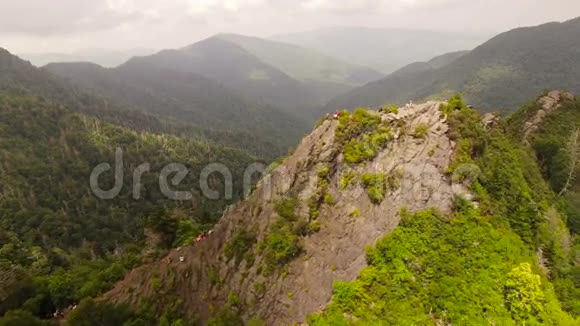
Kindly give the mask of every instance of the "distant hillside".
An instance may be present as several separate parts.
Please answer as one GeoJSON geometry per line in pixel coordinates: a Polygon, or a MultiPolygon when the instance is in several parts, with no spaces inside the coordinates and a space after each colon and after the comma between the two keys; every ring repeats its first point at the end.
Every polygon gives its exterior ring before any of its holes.
{"type": "Polygon", "coordinates": [[[90,49],[68,53],[20,53],[17,55],[26,60],[28,60],[37,67],[43,66],[50,63],[61,62],[92,62],[105,67],[115,67],[125,62],[132,57],[140,55],[146,55],[154,53],[155,50],[138,48],[124,51],[111,51],[94,49],[90,49]]]}
{"type": "MultiPolygon", "coordinates": [[[[63,104],[74,110],[96,117],[104,121],[136,130],[160,134],[167,133],[191,138],[204,139],[214,143],[236,148],[241,148],[271,161],[286,153],[288,147],[293,145],[300,135],[296,128],[290,132],[297,132],[293,137],[283,133],[285,129],[283,125],[274,132],[280,131],[283,136],[277,137],[276,133],[265,132],[266,137],[255,130],[262,130],[262,124],[251,124],[245,131],[240,128],[232,130],[224,129],[224,122],[220,121],[209,124],[200,123],[206,113],[202,113],[192,121],[174,118],[164,112],[159,112],[162,116],[145,113],[147,107],[135,107],[136,103],[122,103],[105,96],[105,92],[99,92],[100,87],[115,94],[132,88],[128,85],[122,84],[120,80],[110,80],[108,70],[93,64],[66,64],[61,67],[70,74],[78,70],[78,80],[68,81],[43,69],[39,69],[0,48],[0,89],[16,90],[37,96],[41,96],[53,102],[63,104]]],[[[145,99],[156,98],[150,92],[143,95],[145,99]]],[[[283,124],[293,128],[291,117],[283,124]]],[[[129,92],[122,95],[126,98],[137,94],[129,92]]],[[[210,103],[205,109],[218,107],[210,103]]],[[[254,116],[250,115],[242,121],[248,121],[254,116]]],[[[208,110],[210,116],[212,111],[208,110]]]]}
{"type": "Polygon", "coordinates": [[[372,68],[386,74],[390,73],[412,62],[418,62],[425,61],[439,54],[455,51],[472,49],[485,40],[488,36],[480,35],[471,35],[454,33],[397,29],[381,29],[350,27],[338,27],[293,34],[273,36],[271,39],[301,46],[313,49],[346,62],[372,68]]]}
{"type": "Polygon", "coordinates": [[[121,70],[144,71],[148,69],[157,68],[180,73],[193,73],[203,76],[236,92],[247,99],[285,108],[289,111],[307,112],[314,106],[319,105],[321,100],[316,98],[316,93],[299,81],[292,78],[280,70],[262,61],[254,55],[235,44],[217,37],[213,37],[199,42],[178,50],[165,50],[150,56],[133,58],[117,69],[121,70]]]}
{"type": "Polygon", "coordinates": [[[443,67],[449,64],[470,52],[468,51],[458,51],[441,55],[434,58],[426,62],[418,62],[412,63],[392,73],[389,77],[398,76],[402,76],[415,73],[438,69],[443,67]]]}
{"type": "Polygon", "coordinates": [[[267,63],[281,70],[293,78],[305,82],[318,82],[342,84],[347,85],[359,85],[380,79],[383,75],[375,70],[345,62],[339,60],[316,51],[298,46],[259,38],[233,34],[217,35],[221,39],[234,43],[238,45],[267,63]]]}
{"type": "Polygon", "coordinates": [[[364,105],[379,105],[387,103],[403,103],[409,100],[419,100],[437,97],[441,98],[456,92],[462,92],[469,103],[485,110],[494,110],[511,111],[545,89],[564,89],[580,92],[580,68],[578,64],[580,49],[580,18],[562,23],[551,23],[533,27],[515,29],[497,36],[446,66],[433,70],[409,69],[409,73],[397,73],[354,90],[331,101],[325,110],[329,111],[340,108],[364,105]]]}
{"type": "Polygon", "coordinates": [[[161,67],[157,65],[149,65],[132,61],[115,69],[106,69],[93,64],[81,63],[48,64],[44,69],[67,80],[94,95],[106,98],[124,107],[147,112],[164,117],[190,123],[201,128],[207,128],[217,130],[228,130],[252,134],[256,137],[289,147],[295,143],[306,129],[306,124],[293,116],[267,104],[252,102],[214,81],[198,74],[161,67]]]}

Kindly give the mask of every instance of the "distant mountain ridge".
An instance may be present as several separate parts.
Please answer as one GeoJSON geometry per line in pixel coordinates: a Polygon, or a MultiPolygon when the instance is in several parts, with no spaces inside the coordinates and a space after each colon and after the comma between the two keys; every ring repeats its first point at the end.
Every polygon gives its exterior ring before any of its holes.
{"type": "Polygon", "coordinates": [[[341,108],[363,105],[371,106],[389,103],[403,103],[409,100],[421,100],[433,98],[444,98],[455,92],[462,92],[469,103],[485,110],[512,111],[532,97],[546,89],[563,89],[580,93],[580,66],[578,62],[580,55],[580,17],[563,23],[550,23],[533,27],[519,28],[500,34],[449,64],[440,68],[423,70],[410,69],[405,73],[395,73],[381,80],[366,85],[339,96],[330,102],[324,110],[329,111],[341,108]]]}
{"type": "Polygon", "coordinates": [[[18,53],[18,56],[26,60],[28,60],[37,67],[43,66],[50,63],[59,62],[92,62],[105,67],[115,67],[125,62],[132,57],[145,55],[154,53],[155,51],[151,49],[139,48],[121,51],[113,51],[93,49],[88,49],[80,51],[76,51],[71,53],[18,53]]]}
{"type": "Polygon", "coordinates": [[[473,35],[458,33],[402,29],[349,27],[334,27],[306,32],[274,36],[270,39],[310,48],[343,61],[372,68],[385,74],[389,74],[412,62],[426,61],[437,55],[454,51],[471,49],[487,39],[489,35],[473,35]]]}
{"type": "Polygon", "coordinates": [[[180,49],[165,50],[150,56],[132,58],[120,67],[132,67],[136,69],[146,69],[153,66],[169,70],[195,73],[215,81],[249,99],[260,101],[302,115],[309,114],[312,108],[323,105],[332,98],[366,82],[379,79],[382,74],[367,68],[354,66],[328,57],[307,49],[271,41],[231,34],[223,34],[208,38],[180,49]]]}
{"type": "Polygon", "coordinates": [[[370,68],[347,63],[326,55],[314,50],[286,43],[235,34],[219,34],[218,38],[234,43],[238,45],[267,63],[278,68],[293,78],[305,82],[325,82],[349,85],[361,85],[384,77],[384,75],[370,68]]]}
{"type": "MultiPolygon", "coordinates": [[[[226,103],[223,98],[237,99],[228,90],[200,76],[196,78],[190,77],[189,82],[181,87],[189,87],[195,81],[199,82],[199,99],[172,116],[166,110],[179,109],[179,104],[165,92],[156,97],[147,84],[159,82],[159,78],[155,76],[146,80],[138,79],[145,77],[128,74],[124,77],[116,75],[112,69],[107,69],[92,63],[71,63],[50,65],[61,72],[61,77],[45,69],[40,69],[0,48],[0,88],[42,97],[52,102],[61,104],[75,110],[114,124],[140,131],[162,134],[166,133],[200,139],[236,148],[243,148],[258,156],[272,160],[286,152],[288,147],[292,146],[303,130],[302,123],[289,116],[284,120],[284,114],[273,110],[274,117],[281,117],[264,123],[251,121],[252,119],[273,118],[267,114],[254,116],[248,111],[237,122],[238,128],[227,129],[227,121],[233,121],[227,110],[255,110],[245,102],[235,100],[235,105],[220,106],[219,102],[226,103]],[[192,108],[200,109],[201,101],[206,101],[202,110],[196,115],[192,108]],[[278,124],[272,129],[265,131],[270,123],[278,124]],[[74,75],[75,79],[66,77],[67,74],[74,75]],[[213,90],[212,93],[204,93],[206,89],[213,90]],[[187,117],[177,115],[179,112],[187,117]],[[220,122],[225,115],[225,120],[220,122]]],[[[176,83],[172,76],[168,83],[176,83]]],[[[262,106],[268,113],[272,109],[262,106]]]]}

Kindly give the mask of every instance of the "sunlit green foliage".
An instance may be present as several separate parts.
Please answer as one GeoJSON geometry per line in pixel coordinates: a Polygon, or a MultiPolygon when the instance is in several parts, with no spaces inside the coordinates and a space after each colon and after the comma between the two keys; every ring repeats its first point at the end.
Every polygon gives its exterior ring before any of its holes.
{"type": "Polygon", "coordinates": [[[414,137],[423,139],[426,138],[428,133],[429,129],[428,125],[424,124],[425,123],[421,123],[416,126],[413,136],[415,136],[414,137]]]}
{"type": "Polygon", "coordinates": [[[258,248],[260,252],[264,255],[266,265],[265,272],[267,273],[274,269],[282,267],[300,254],[302,247],[300,237],[309,227],[308,223],[296,216],[297,199],[294,197],[284,197],[275,202],[275,209],[280,218],[270,226],[265,239],[259,243],[258,248]]]}
{"type": "Polygon", "coordinates": [[[390,104],[390,105],[385,106],[381,108],[381,111],[387,113],[389,113],[398,114],[399,110],[398,106],[394,104],[390,104]]]}
{"type": "MultiPolygon", "coordinates": [[[[492,323],[504,325],[515,325],[507,301],[509,297],[510,272],[523,261],[531,261],[531,256],[526,245],[509,229],[495,227],[495,218],[480,217],[475,210],[470,209],[449,218],[432,210],[404,216],[399,227],[367,252],[369,267],[361,272],[359,279],[351,283],[339,282],[335,283],[333,302],[322,314],[309,316],[309,325],[365,325],[372,324],[407,325],[412,324],[435,325],[439,322],[445,323],[486,325],[492,323]]],[[[542,316],[546,322],[553,324],[567,320],[571,326],[572,320],[558,309],[557,302],[543,305],[545,310],[542,316]]],[[[541,286],[542,293],[552,291],[549,287],[541,286]]],[[[531,311],[526,317],[541,318],[531,311]]]]}
{"type": "Polygon", "coordinates": [[[353,182],[355,178],[355,172],[353,171],[349,171],[343,173],[340,180],[340,188],[343,190],[347,189],[353,182]]]}
{"type": "Polygon", "coordinates": [[[281,219],[274,223],[270,229],[265,241],[263,245],[264,247],[263,251],[267,266],[274,267],[274,268],[282,266],[294,259],[302,250],[301,242],[298,236],[293,232],[292,225],[286,221],[281,219]]]}
{"type": "MultiPolygon", "coordinates": [[[[574,325],[578,324],[562,308],[576,316],[578,282],[562,273],[571,276],[569,243],[559,216],[548,205],[555,195],[546,187],[534,158],[524,146],[500,129],[486,131],[482,128],[479,116],[456,97],[449,101],[451,109],[447,111],[452,134],[459,144],[450,171],[461,170],[462,164],[477,165],[482,172],[470,177],[472,191],[477,194],[478,209],[465,199],[456,200],[455,213],[449,216],[433,211],[425,211],[412,214],[402,211],[402,219],[398,228],[367,251],[369,267],[361,272],[359,279],[351,283],[336,282],[333,303],[323,313],[309,316],[310,325],[362,325],[375,324],[404,325],[419,324],[423,325],[454,324],[538,325],[543,324],[574,325]],[[543,249],[543,257],[552,269],[553,286],[541,269],[531,268],[537,256],[536,243],[543,249]]],[[[363,184],[372,185],[376,178],[372,175],[364,175],[363,184]]]]}
{"type": "Polygon", "coordinates": [[[383,124],[379,115],[373,114],[362,108],[359,108],[351,115],[344,113],[340,118],[335,134],[335,141],[337,145],[342,147],[342,151],[345,160],[349,163],[359,163],[373,159],[386,144],[393,137],[391,129],[387,124],[383,124]]]}
{"type": "Polygon", "coordinates": [[[371,201],[375,204],[380,204],[383,200],[385,196],[387,183],[387,176],[384,174],[374,174],[366,173],[361,176],[361,182],[363,186],[367,191],[367,193],[371,201]]]}

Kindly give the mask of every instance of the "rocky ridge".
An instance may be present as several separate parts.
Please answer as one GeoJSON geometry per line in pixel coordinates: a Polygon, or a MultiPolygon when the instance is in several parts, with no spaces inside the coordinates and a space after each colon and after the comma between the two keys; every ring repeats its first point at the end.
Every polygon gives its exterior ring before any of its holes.
{"type": "Polygon", "coordinates": [[[456,195],[470,197],[466,187],[452,183],[446,171],[450,164],[456,144],[447,136],[448,127],[445,115],[439,110],[440,102],[430,102],[399,109],[397,113],[370,111],[373,116],[379,115],[384,125],[388,125],[393,132],[392,139],[370,160],[357,164],[349,164],[334,137],[340,121],[328,118],[300,143],[295,152],[278,167],[262,178],[249,198],[228,209],[207,239],[191,246],[173,250],[162,260],[135,269],[102,298],[117,303],[125,303],[137,308],[145,301],[154,303],[159,307],[170,305],[177,300],[186,308],[190,316],[204,322],[234,297],[245,319],[257,318],[266,321],[268,325],[282,325],[304,322],[306,316],[321,309],[331,301],[334,280],[353,281],[366,265],[365,248],[393,230],[400,223],[399,211],[404,208],[412,211],[433,208],[449,213],[456,195]],[[260,244],[267,240],[269,232],[280,217],[275,204],[288,197],[296,198],[295,216],[319,227],[319,231],[300,236],[301,252],[281,268],[265,270],[266,259],[260,244]],[[360,179],[365,174],[382,174],[398,179],[385,193],[381,202],[372,201],[360,179]],[[257,237],[242,260],[238,262],[225,256],[224,249],[243,230],[257,237]],[[309,203],[318,190],[322,169],[328,184],[325,199],[320,205],[314,218],[309,203]],[[346,173],[355,177],[345,188],[343,180],[346,173]]]}

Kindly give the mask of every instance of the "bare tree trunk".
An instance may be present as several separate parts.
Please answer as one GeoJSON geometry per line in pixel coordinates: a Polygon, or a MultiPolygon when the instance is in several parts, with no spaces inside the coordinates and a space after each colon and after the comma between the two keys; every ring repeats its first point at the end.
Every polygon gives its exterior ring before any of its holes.
{"type": "Polygon", "coordinates": [[[569,139],[565,149],[569,157],[568,170],[569,168],[568,175],[566,182],[564,186],[558,195],[561,196],[565,194],[569,189],[576,176],[576,170],[580,153],[580,140],[579,142],[580,134],[580,130],[576,128],[576,130],[572,132],[569,139]]]}

